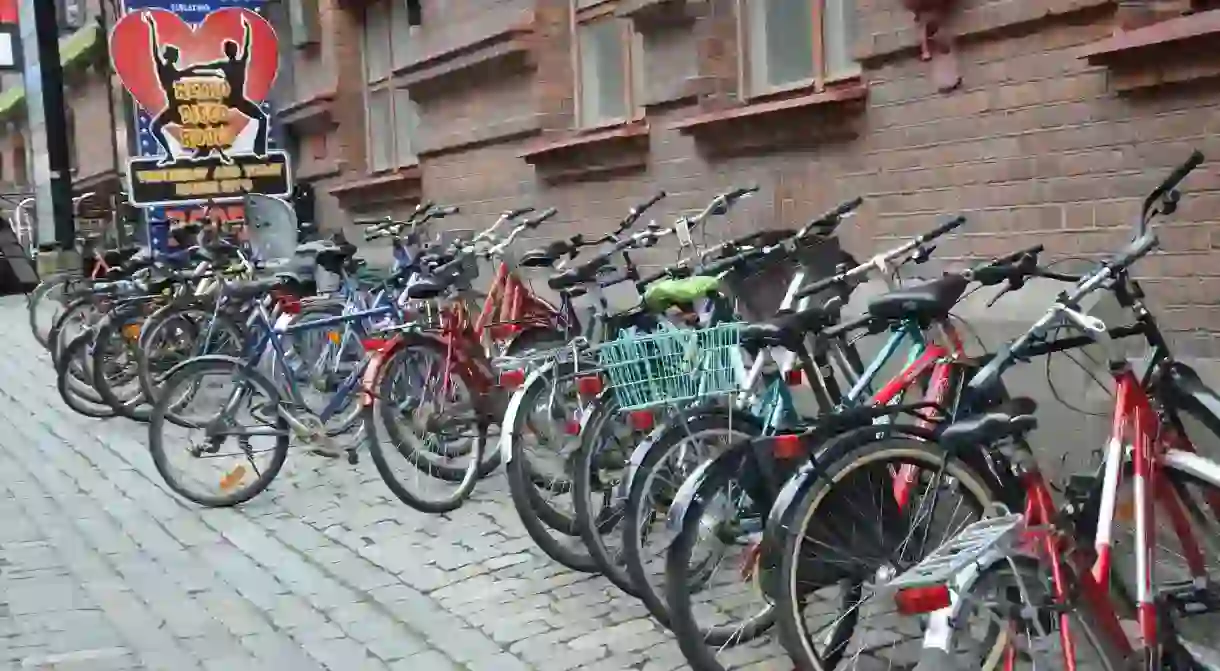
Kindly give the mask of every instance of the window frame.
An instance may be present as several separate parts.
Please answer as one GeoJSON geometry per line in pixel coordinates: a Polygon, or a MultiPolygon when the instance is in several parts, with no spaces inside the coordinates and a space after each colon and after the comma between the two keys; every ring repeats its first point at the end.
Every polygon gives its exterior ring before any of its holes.
{"type": "MultiPolygon", "coordinates": [[[[739,94],[743,101],[803,89],[811,89],[816,92],[822,92],[829,86],[857,80],[861,77],[863,69],[858,60],[851,59],[856,66],[852,72],[829,76],[828,71],[825,34],[826,30],[826,2],[835,0],[807,0],[810,4],[812,71],[810,76],[782,84],[760,83],[754,81],[754,61],[758,52],[751,38],[753,21],[757,21],[760,8],[765,7],[766,0],[736,0],[736,35],[738,46],[738,70],[739,94]]],[[[848,11],[857,11],[854,0],[837,0],[852,4],[848,11]]],[[[850,60],[852,44],[848,43],[850,60]]]]}
{"type": "Polygon", "coordinates": [[[620,0],[569,0],[569,33],[571,40],[571,61],[574,86],[574,126],[580,130],[597,130],[641,120],[644,116],[643,97],[638,79],[637,60],[643,62],[642,42],[632,22],[615,15],[620,0]],[[584,104],[584,90],[586,83],[582,75],[583,58],[580,40],[580,28],[602,21],[614,21],[620,23],[619,44],[621,49],[624,85],[623,98],[626,115],[622,117],[610,117],[591,120],[586,123],[584,104]]]}
{"type": "MultiPolygon", "coordinates": [[[[407,11],[405,3],[400,0],[374,0],[362,8],[360,28],[362,82],[362,96],[365,106],[365,134],[366,165],[369,173],[374,175],[388,173],[418,165],[419,159],[415,146],[418,140],[418,125],[413,125],[413,132],[408,134],[408,146],[404,152],[399,141],[399,124],[398,95],[401,91],[410,99],[410,93],[396,81],[394,59],[396,34],[392,30],[394,11],[407,11]],[[370,73],[370,40],[368,16],[370,11],[378,5],[388,6],[390,14],[386,19],[386,72],[375,80],[370,73]],[[390,157],[387,166],[374,166],[374,146],[371,102],[373,95],[383,93],[388,97],[390,157]]],[[[410,47],[404,44],[403,48],[409,51],[410,47]]],[[[414,35],[405,36],[408,40],[414,35]]]]}

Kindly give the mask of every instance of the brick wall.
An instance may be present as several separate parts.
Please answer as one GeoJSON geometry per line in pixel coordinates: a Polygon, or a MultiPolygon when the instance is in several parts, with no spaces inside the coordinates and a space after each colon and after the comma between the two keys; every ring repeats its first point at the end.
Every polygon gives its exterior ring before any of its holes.
{"type": "MultiPolygon", "coordinates": [[[[1220,155],[1215,133],[1220,91],[1204,71],[1167,85],[1120,92],[1120,69],[1081,58],[1082,50],[1114,34],[1116,3],[1108,0],[962,0],[949,16],[941,33],[953,36],[961,85],[951,92],[938,91],[931,64],[918,58],[919,31],[898,0],[860,0],[857,4],[865,101],[807,105],[801,112],[679,130],[672,127],[693,117],[739,110],[771,101],[740,101],[735,0],[686,0],[687,20],[645,28],[647,146],[628,150],[627,169],[551,180],[552,165],[533,165],[523,158],[543,145],[574,139],[568,0],[533,0],[526,65],[489,56],[491,74],[437,74],[435,86],[418,84],[422,142],[437,148],[420,159],[418,187],[402,187],[399,200],[378,200],[377,211],[405,210],[419,197],[461,205],[469,216],[456,225],[475,228],[509,205],[557,206],[562,214],[551,231],[600,230],[622,215],[629,205],[662,188],[672,194],[654,210],[658,220],[702,204],[720,188],[758,182],[763,192],[715,226],[735,232],[758,226],[794,225],[848,197],[866,196],[865,210],[844,233],[846,247],[863,252],[927,228],[940,214],[967,211],[971,220],[961,235],[938,246],[937,258],[949,262],[1042,242],[1056,255],[1097,255],[1113,249],[1127,237],[1140,200],[1166,171],[1197,146],[1213,158],[1220,155]],[[463,146],[455,140],[510,119],[524,119],[503,136],[463,146]]],[[[1162,231],[1163,252],[1140,266],[1152,299],[1187,346],[1202,350],[1220,328],[1220,238],[1215,205],[1220,202],[1220,170],[1209,162],[1190,179],[1182,209],[1162,231]]],[[[471,45],[498,29],[489,17],[510,17],[506,3],[423,0],[427,45],[471,45]]],[[[327,185],[353,184],[369,178],[352,131],[344,148],[351,160],[327,185]]],[[[585,148],[552,152],[558,162],[621,164],[585,148]]],[[[429,58],[438,48],[420,54],[424,72],[442,71],[450,60],[429,58]]]]}

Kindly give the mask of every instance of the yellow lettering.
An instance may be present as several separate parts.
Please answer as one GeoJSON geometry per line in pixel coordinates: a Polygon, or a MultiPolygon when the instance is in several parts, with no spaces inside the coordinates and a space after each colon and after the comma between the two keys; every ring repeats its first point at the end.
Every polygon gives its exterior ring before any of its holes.
{"type": "Polygon", "coordinates": [[[274,163],[270,164],[259,164],[242,166],[247,178],[266,177],[272,177],[280,175],[283,171],[283,164],[274,163]]]}
{"type": "Polygon", "coordinates": [[[212,177],[216,179],[227,179],[240,178],[242,175],[242,171],[240,167],[236,166],[218,166],[213,172],[212,177]]]}
{"type": "Polygon", "coordinates": [[[191,78],[175,83],[175,92],[177,99],[185,101],[208,100],[224,100],[229,94],[231,90],[226,80],[212,77],[204,78],[191,78]]]}
{"type": "Polygon", "coordinates": [[[138,180],[145,183],[158,183],[167,181],[167,170],[140,170],[135,172],[138,180]]]}

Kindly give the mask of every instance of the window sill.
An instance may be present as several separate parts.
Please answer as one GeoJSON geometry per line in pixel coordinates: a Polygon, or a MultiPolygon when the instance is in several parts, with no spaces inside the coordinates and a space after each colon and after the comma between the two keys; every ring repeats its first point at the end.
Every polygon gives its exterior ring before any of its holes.
{"type": "Polygon", "coordinates": [[[1080,56],[1091,64],[1109,67],[1113,72],[1111,83],[1114,89],[1123,92],[1200,79],[1220,77],[1220,64],[1205,56],[1209,51],[1205,48],[1220,36],[1220,10],[1211,10],[1176,17],[1140,28],[1118,32],[1114,36],[1088,46],[1080,52],[1080,56]],[[1193,50],[1186,47],[1201,47],[1193,50]]]}
{"type": "Polygon", "coordinates": [[[417,165],[399,169],[395,171],[366,178],[347,181],[329,189],[329,193],[337,198],[345,209],[356,211],[369,209],[388,203],[418,201],[422,194],[422,171],[417,165]]]}
{"type": "Polygon", "coordinates": [[[420,157],[433,157],[503,143],[519,140],[539,134],[542,130],[540,118],[535,113],[529,116],[503,120],[488,125],[463,129],[459,131],[439,136],[430,135],[425,145],[420,148],[417,153],[420,157]]]}
{"type": "Polygon", "coordinates": [[[543,179],[549,182],[573,181],[637,170],[646,166],[650,137],[650,127],[645,121],[634,121],[607,127],[575,131],[562,134],[558,139],[549,139],[532,147],[518,156],[532,165],[543,179]]]}
{"type": "Polygon", "coordinates": [[[323,160],[301,161],[296,167],[296,180],[301,181],[315,181],[339,175],[344,171],[347,162],[338,158],[329,160],[323,160]]]}
{"type": "Polygon", "coordinates": [[[690,2],[686,0],[622,0],[615,13],[620,17],[630,19],[634,24],[637,30],[646,31],[689,26],[695,22],[704,12],[707,4],[700,2],[690,2]]]}
{"type": "Polygon", "coordinates": [[[336,125],[334,119],[334,102],[337,94],[333,91],[328,91],[300,101],[295,102],[280,108],[277,113],[280,122],[289,127],[306,132],[319,132],[327,130],[336,125]]]}
{"type": "Polygon", "coordinates": [[[507,71],[519,70],[525,71],[530,68],[535,34],[532,19],[507,26],[497,32],[463,44],[427,55],[410,64],[395,70],[394,75],[396,83],[407,88],[415,99],[425,99],[453,89],[451,85],[454,79],[487,76],[503,77],[507,71]]]}
{"type": "Polygon", "coordinates": [[[856,113],[862,110],[867,96],[867,86],[857,81],[846,85],[834,87],[820,92],[793,97],[768,100],[697,115],[672,123],[670,128],[702,140],[709,149],[732,153],[751,150],[762,150],[788,146],[814,144],[837,138],[830,133],[846,132],[853,137],[857,134],[851,124],[809,123],[830,116],[856,113]],[[788,119],[800,119],[806,123],[788,123],[788,119]]]}

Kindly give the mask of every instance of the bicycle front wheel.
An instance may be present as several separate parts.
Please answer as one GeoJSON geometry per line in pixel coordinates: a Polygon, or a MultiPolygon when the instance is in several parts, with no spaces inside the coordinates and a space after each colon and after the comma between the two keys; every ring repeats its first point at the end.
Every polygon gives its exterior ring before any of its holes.
{"type": "Polygon", "coordinates": [[[172,371],[162,388],[164,392],[153,406],[149,419],[149,448],[155,466],[171,490],[190,501],[206,507],[229,507],[245,502],[265,490],[280,471],[287,457],[290,439],[287,421],[279,413],[279,394],[266,378],[239,360],[217,356],[206,356],[189,361],[172,371]],[[192,405],[172,407],[180,422],[170,422],[167,416],[175,399],[188,398],[192,405]],[[250,425],[243,430],[238,422],[248,418],[250,425]],[[188,465],[198,470],[185,472],[188,465]]]}
{"type": "Polygon", "coordinates": [[[471,495],[479,479],[487,438],[487,426],[481,417],[480,399],[474,394],[474,381],[466,378],[464,373],[447,364],[447,354],[442,344],[423,339],[412,339],[392,352],[380,373],[374,401],[362,409],[365,442],[380,476],[393,493],[406,504],[424,512],[441,513],[457,509],[471,495]],[[377,426],[380,422],[392,449],[388,449],[378,437],[377,426]]]}

